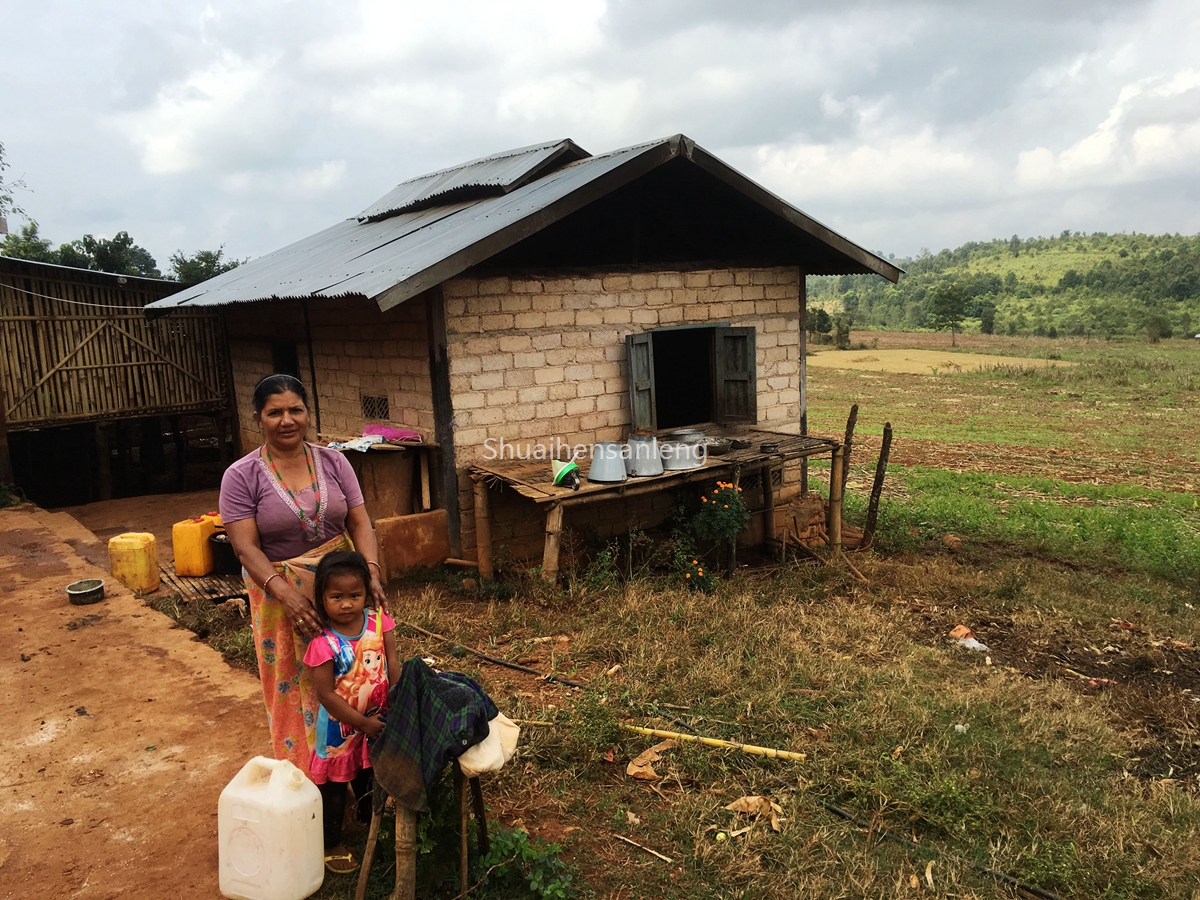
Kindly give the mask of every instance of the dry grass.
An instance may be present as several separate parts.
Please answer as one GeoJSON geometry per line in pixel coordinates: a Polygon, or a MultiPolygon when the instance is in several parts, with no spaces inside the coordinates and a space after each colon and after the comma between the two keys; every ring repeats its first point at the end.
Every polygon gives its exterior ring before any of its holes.
{"type": "Polygon", "coordinates": [[[1172,597],[1138,593],[1134,581],[1109,591],[1079,572],[1009,565],[975,568],[939,555],[854,560],[870,583],[864,586],[843,569],[802,567],[771,577],[739,579],[708,595],[642,581],[608,594],[488,605],[449,602],[434,611],[428,595],[399,602],[400,617],[419,613],[439,632],[512,658],[531,651],[528,637],[564,633],[571,637],[566,652],[542,651],[541,667],[576,673],[599,688],[589,697],[461,659],[453,667],[478,672],[503,710],[514,717],[555,721],[557,728],[526,728],[521,759],[489,788],[498,818],[567,844],[567,854],[602,897],[624,890],[635,896],[912,896],[911,875],[928,896],[987,897],[1009,894],[968,864],[999,868],[1066,897],[1190,897],[1200,872],[1194,774],[1172,777],[1140,767],[1148,753],[1195,740],[1198,715],[1173,692],[1135,680],[1096,689],[1039,659],[1029,665],[997,648],[992,665],[946,641],[946,623],[965,619],[985,641],[1014,627],[1051,631],[1090,646],[1114,618],[1144,614],[1147,641],[1180,623],[1166,608],[1172,597]],[[657,790],[624,777],[624,762],[653,742],[613,731],[618,719],[679,730],[678,724],[649,716],[654,705],[713,736],[809,753],[807,763],[751,762],[747,756],[688,745],[669,752],[657,790]],[[770,793],[783,805],[788,821],[782,835],[757,826],[749,835],[718,844],[712,827],[737,828],[723,805],[751,793],[770,793]],[[827,801],[922,844],[922,851],[879,840],[827,812],[827,801]],[[673,858],[669,866],[609,837],[622,833],[673,858]],[[1157,702],[1160,715],[1180,717],[1157,736],[1140,717],[1157,702]],[[932,859],[935,888],[927,888],[924,865],[932,859]]]}

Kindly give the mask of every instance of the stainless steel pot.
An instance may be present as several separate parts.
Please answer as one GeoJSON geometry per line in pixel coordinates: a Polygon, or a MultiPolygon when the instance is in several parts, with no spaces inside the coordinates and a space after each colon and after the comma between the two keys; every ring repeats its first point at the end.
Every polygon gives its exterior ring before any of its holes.
{"type": "Polygon", "coordinates": [[[605,441],[594,444],[592,448],[592,459],[587,478],[589,482],[602,483],[617,483],[627,481],[627,475],[625,465],[625,445],[620,442],[605,441]]]}
{"type": "Polygon", "coordinates": [[[661,475],[664,469],[659,452],[657,439],[652,435],[631,435],[628,442],[628,453],[625,462],[625,470],[628,475],[634,477],[648,477],[661,475]]]}
{"type": "Polygon", "coordinates": [[[665,441],[660,446],[660,452],[663,468],[668,471],[676,471],[697,468],[704,464],[706,456],[706,449],[703,444],[687,443],[675,441],[665,441]]]}

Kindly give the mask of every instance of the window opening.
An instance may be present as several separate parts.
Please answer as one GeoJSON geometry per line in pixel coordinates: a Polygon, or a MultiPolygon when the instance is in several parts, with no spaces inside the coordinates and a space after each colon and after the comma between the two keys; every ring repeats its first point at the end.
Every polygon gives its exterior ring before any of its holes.
{"type": "Polygon", "coordinates": [[[378,420],[388,420],[390,416],[389,401],[388,396],[368,395],[361,395],[362,414],[365,419],[378,420]]]}
{"type": "Polygon", "coordinates": [[[713,356],[715,327],[697,327],[666,330],[657,330],[652,333],[656,420],[659,429],[673,428],[713,421],[713,356]]]}
{"type": "Polygon", "coordinates": [[[671,327],[626,335],[627,373],[633,430],[659,430],[712,422],[723,425],[757,423],[757,395],[755,335],[754,327],[733,327],[722,325],[671,327]]]}

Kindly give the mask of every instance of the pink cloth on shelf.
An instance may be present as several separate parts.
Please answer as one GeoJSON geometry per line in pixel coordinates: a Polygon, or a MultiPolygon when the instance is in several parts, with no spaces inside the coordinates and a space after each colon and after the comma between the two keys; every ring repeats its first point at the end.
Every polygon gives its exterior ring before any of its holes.
{"type": "MultiPolygon", "coordinates": [[[[322,513],[315,542],[306,540],[298,517],[278,490],[272,473],[257,449],[232,464],[223,475],[219,504],[222,520],[226,523],[252,518],[256,520],[262,550],[269,560],[276,562],[301,556],[345,531],[347,511],[365,502],[353,468],[341,453],[309,443],[321,496],[322,513]]],[[[316,512],[316,499],[311,486],[299,492],[296,499],[301,509],[310,517],[316,512]]]]}
{"type": "Polygon", "coordinates": [[[423,439],[421,434],[409,429],[397,428],[392,426],[377,424],[366,424],[363,429],[363,436],[379,435],[388,441],[400,441],[419,442],[423,439]]]}

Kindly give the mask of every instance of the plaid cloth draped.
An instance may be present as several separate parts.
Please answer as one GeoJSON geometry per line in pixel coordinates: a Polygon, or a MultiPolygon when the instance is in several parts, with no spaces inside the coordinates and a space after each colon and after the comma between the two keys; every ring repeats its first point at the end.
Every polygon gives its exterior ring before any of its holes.
{"type": "MultiPolygon", "coordinates": [[[[253,636],[275,759],[289,759],[308,776],[311,752],[315,742],[315,723],[319,706],[308,667],[302,663],[306,645],[294,629],[283,604],[262,589],[242,570],[249,599],[253,636]]],[[[353,544],[345,532],[299,557],[273,564],[287,582],[311,600],[313,596],[315,571],[322,557],[331,551],[353,549],[353,544]]]]}
{"type": "Polygon", "coordinates": [[[400,677],[389,693],[389,709],[384,731],[369,750],[375,779],[396,802],[411,810],[423,812],[428,810],[427,792],[433,787],[447,763],[487,737],[489,732],[488,722],[498,714],[498,709],[478,684],[464,674],[452,672],[436,673],[418,657],[404,663],[400,677]]]}

